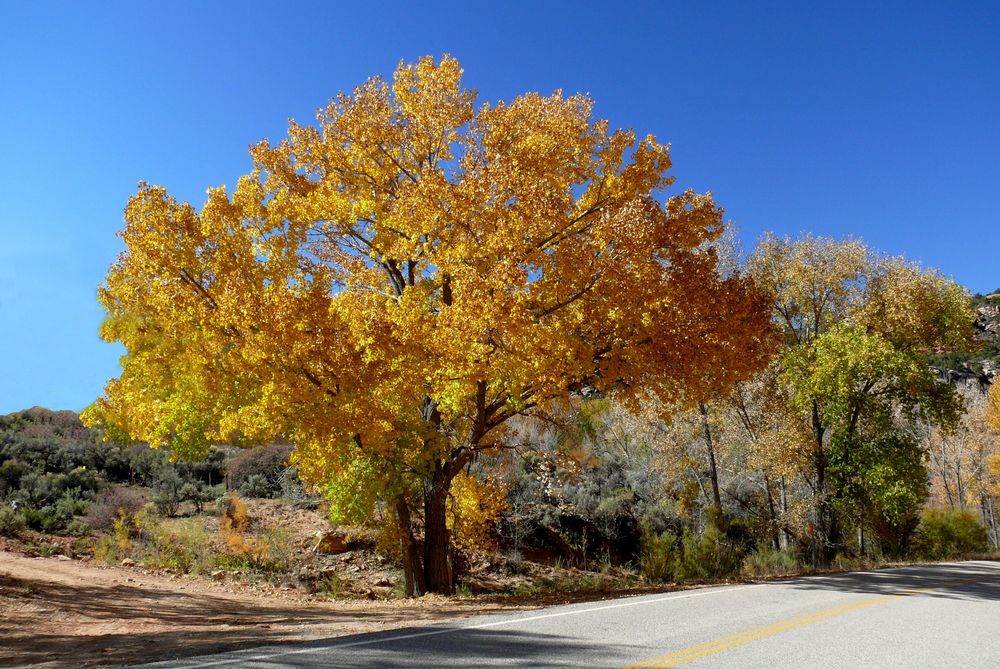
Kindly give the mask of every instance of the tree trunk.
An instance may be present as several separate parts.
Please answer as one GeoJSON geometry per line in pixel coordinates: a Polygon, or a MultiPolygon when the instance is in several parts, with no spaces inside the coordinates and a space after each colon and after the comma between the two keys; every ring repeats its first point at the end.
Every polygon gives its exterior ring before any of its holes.
{"type": "Polygon", "coordinates": [[[782,514],[780,535],[779,536],[779,546],[780,550],[787,550],[789,543],[789,534],[787,518],[788,518],[788,508],[786,484],[784,475],[780,479],[780,501],[782,514]]]}
{"type": "Polygon", "coordinates": [[[425,486],[424,501],[425,528],[424,543],[424,573],[428,592],[451,594],[455,591],[450,558],[450,539],[446,521],[447,497],[451,479],[443,468],[437,470],[429,484],[425,486]]]}
{"type": "Polygon", "coordinates": [[[721,521],[722,511],[722,507],[721,496],[717,466],[712,435],[708,417],[708,409],[704,402],[699,402],[699,409],[702,419],[702,425],[709,458],[710,476],[713,502],[716,508],[719,519],[721,521]]]}
{"type": "Polygon", "coordinates": [[[425,578],[418,545],[413,535],[409,506],[403,496],[396,497],[395,506],[396,514],[399,525],[400,533],[402,559],[404,571],[405,593],[407,597],[421,596],[427,591],[425,578]]]}
{"type": "Polygon", "coordinates": [[[998,531],[993,501],[992,496],[986,495],[981,495],[981,508],[985,524],[988,530],[988,538],[990,543],[994,549],[1000,548],[1000,534],[998,531]]]}
{"type": "Polygon", "coordinates": [[[826,429],[821,420],[818,403],[814,402],[812,412],[812,424],[816,442],[814,454],[814,464],[816,471],[814,540],[816,544],[816,556],[820,565],[825,566],[832,562],[839,533],[839,524],[827,489],[826,470],[827,461],[824,440],[826,429]]]}
{"type": "Polygon", "coordinates": [[[782,549],[780,538],[779,522],[774,499],[771,488],[770,480],[765,472],[763,478],[769,516],[770,525],[773,530],[772,541],[771,539],[772,548],[778,550],[782,549]]]}

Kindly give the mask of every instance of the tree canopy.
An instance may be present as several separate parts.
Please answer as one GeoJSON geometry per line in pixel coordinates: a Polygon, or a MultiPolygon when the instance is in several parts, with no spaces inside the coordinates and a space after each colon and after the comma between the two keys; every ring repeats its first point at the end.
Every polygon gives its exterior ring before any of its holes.
{"type": "Polygon", "coordinates": [[[841,541],[837,510],[870,514],[869,523],[885,528],[887,544],[893,541],[889,534],[908,535],[916,524],[916,515],[926,495],[926,472],[916,440],[900,431],[906,423],[916,420],[935,425],[954,426],[963,409],[954,387],[939,382],[927,361],[928,354],[941,350],[961,350],[971,347],[975,316],[967,290],[936,272],[898,258],[877,256],[859,241],[806,236],[797,240],[766,237],[749,260],[751,275],[775,293],[774,320],[784,333],[786,346],[776,363],[791,406],[809,427],[811,437],[809,482],[817,501],[813,520],[824,557],[831,558],[841,541]]]}
{"type": "Polygon", "coordinates": [[[197,457],[214,441],[266,441],[281,436],[295,444],[294,460],[307,481],[331,488],[345,508],[363,509],[380,500],[396,515],[410,591],[451,589],[444,510],[452,480],[478,453],[500,447],[496,436],[507,420],[588,387],[630,398],[653,392],[665,401],[693,403],[719,394],[764,366],[771,353],[770,296],[740,274],[720,275],[710,242],[724,231],[723,213],[710,196],[687,191],[664,198],[658,194],[672,183],[668,146],[592,118],[592,102],[584,95],[528,93],[508,102],[478,104],[475,92],[463,87],[459,63],[448,56],[399,66],[391,83],[378,78],[332,100],[311,127],[291,122],[286,140],[252,147],[253,167],[230,194],[225,187],[212,188],[202,209],[174,199],[163,187],[141,184],[125,210],[124,250],[98,294],[108,313],[101,336],[126,345],[122,371],[86,416],[176,454],[197,457]],[[422,565],[413,534],[421,502],[424,552],[422,565]]]}

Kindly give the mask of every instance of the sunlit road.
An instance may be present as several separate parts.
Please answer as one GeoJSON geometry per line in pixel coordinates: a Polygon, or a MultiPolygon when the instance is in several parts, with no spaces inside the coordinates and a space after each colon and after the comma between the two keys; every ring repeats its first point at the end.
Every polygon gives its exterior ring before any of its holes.
{"type": "Polygon", "coordinates": [[[299,645],[276,646],[146,665],[150,667],[226,667],[256,669],[343,667],[769,667],[983,667],[1000,668],[1000,563],[977,561],[798,579],[762,584],[717,587],[551,608],[509,615],[474,618],[455,623],[328,640],[299,645]]]}

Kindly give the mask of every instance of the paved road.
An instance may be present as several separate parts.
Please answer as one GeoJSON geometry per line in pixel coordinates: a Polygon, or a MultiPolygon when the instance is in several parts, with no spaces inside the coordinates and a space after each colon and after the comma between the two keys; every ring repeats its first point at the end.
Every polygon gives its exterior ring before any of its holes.
{"type": "Polygon", "coordinates": [[[342,667],[363,668],[390,667],[763,667],[986,667],[1000,669],[1000,563],[976,561],[797,579],[779,582],[702,589],[557,607],[508,615],[480,617],[447,624],[325,640],[301,645],[276,646],[153,664],[145,667],[278,669],[342,667]]]}

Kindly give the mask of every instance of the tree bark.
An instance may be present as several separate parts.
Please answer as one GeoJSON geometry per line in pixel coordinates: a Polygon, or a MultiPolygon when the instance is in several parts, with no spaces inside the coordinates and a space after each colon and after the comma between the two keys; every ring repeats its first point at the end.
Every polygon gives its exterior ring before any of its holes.
{"type": "Polygon", "coordinates": [[[779,538],[779,550],[787,550],[789,543],[789,531],[787,522],[788,514],[787,492],[785,478],[783,475],[780,479],[780,501],[782,514],[781,527],[779,538]]]}
{"type": "Polygon", "coordinates": [[[769,516],[770,525],[773,530],[772,542],[772,548],[779,550],[782,548],[780,538],[780,534],[779,523],[774,499],[771,488],[770,480],[765,472],[763,478],[769,516]]]}
{"type": "Polygon", "coordinates": [[[400,531],[402,560],[404,570],[405,594],[409,597],[420,596],[427,592],[425,577],[418,546],[412,531],[411,516],[408,503],[404,497],[398,496],[395,502],[395,508],[400,531]]]}
{"type": "Polygon", "coordinates": [[[450,539],[446,519],[447,497],[450,481],[442,469],[438,469],[429,484],[425,487],[424,500],[425,527],[424,532],[424,573],[428,592],[451,594],[455,591],[450,560],[450,539]]]}
{"type": "Polygon", "coordinates": [[[708,409],[704,402],[699,402],[699,409],[702,419],[702,424],[706,446],[709,458],[710,474],[713,501],[718,513],[721,518],[722,510],[721,496],[717,466],[711,429],[708,418],[708,409]]]}
{"type": "Polygon", "coordinates": [[[826,428],[822,423],[818,405],[814,400],[812,411],[812,423],[815,440],[814,463],[816,474],[815,503],[815,517],[814,539],[817,549],[816,553],[819,564],[826,566],[832,562],[839,533],[839,525],[835,510],[831,502],[831,497],[828,493],[826,475],[827,455],[824,443],[826,428]]]}

